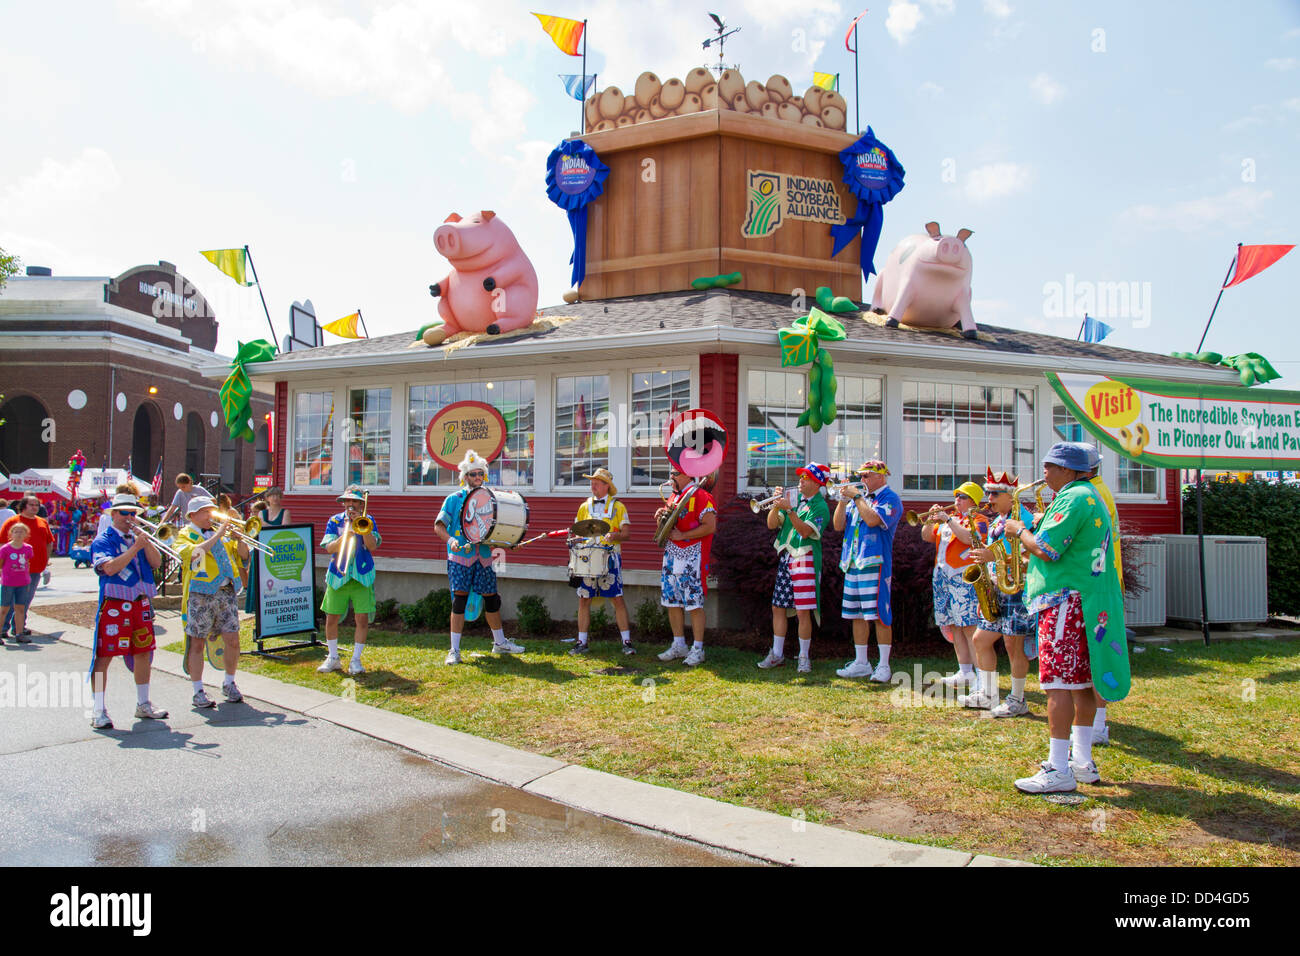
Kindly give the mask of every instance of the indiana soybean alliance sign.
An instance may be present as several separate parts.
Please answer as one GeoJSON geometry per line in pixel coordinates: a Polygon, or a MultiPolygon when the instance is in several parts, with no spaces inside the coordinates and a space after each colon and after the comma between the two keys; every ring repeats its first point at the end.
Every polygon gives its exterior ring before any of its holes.
{"type": "Polygon", "coordinates": [[[1208,385],[1194,385],[1139,378],[1116,378],[1074,373],[1046,373],[1047,378],[1070,412],[1083,428],[1112,450],[1136,462],[1166,468],[1215,468],[1256,471],[1297,467],[1300,462],[1300,392],[1208,385]]]}
{"type": "Polygon", "coordinates": [[[756,170],[748,170],[748,202],[746,216],[741,231],[745,239],[756,239],[771,236],[788,218],[834,225],[842,222],[840,199],[832,180],[756,170]]]}

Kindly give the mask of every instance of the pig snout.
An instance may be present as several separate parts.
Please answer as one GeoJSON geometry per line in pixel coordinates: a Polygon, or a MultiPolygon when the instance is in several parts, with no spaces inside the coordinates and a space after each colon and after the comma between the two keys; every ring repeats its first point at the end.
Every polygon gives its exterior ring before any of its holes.
{"type": "Polygon", "coordinates": [[[447,259],[454,259],[460,255],[460,243],[459,230],[450,225],[444,225],[435,230],[434,237],[435,249],[447,259]]]}
{"type": "Polygon", "coordinates": [[[936,257],[939,262],[956,265],[961,262],[965,244],[955,238],[945,237],[939,241],[936,257]]]}

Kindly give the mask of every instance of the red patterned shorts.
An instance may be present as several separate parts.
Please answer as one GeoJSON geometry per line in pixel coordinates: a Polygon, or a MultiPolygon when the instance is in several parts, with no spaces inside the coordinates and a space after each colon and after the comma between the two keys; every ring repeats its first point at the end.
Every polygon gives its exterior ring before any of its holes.
{"type": "Polygon", "coordinates": [[[98,618],[97,641],[97,657],[138,654],[155,649],[152,605],[147,595],[132,599],[105,598],[101,606],[98,618]]]}
{"type": "Polygon", "coordinates": [[[1039,666],[1039,683],[1043,690],[1067,690],[1084,689],[1092,686],[1090,660],[1084,631],[1081,599],[1075,592],[1065,602],[1040,611],[1038,616],[1039,666]]]}

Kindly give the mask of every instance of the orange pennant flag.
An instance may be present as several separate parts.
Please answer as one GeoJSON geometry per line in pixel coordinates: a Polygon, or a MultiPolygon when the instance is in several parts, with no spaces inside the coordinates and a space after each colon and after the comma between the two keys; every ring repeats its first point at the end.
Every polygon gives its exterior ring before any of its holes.
{"type": "Polygon", "coordinates": [[[539,20],[543,29],[553,40],[561,51],[569,55],[580,56],[579,46],[585,26],[584,22],[566,18],[532,13],[539,20]]]}

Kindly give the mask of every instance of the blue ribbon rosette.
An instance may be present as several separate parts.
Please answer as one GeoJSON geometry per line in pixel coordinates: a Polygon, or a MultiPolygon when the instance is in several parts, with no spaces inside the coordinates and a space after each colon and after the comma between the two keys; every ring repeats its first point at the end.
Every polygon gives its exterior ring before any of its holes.
{"type": "Polygon", "coordinates": [[[860,264],[864,277],[876,273],[874,255],[883,227],[883,204],[894,198],[903,187],[905,171],[892,150],[876,138],[869,126],[860,139],[838,155],[844,170],[843,181],[858,201],[854,215],[841,224],[829,227],[834,243],[832,258],[857,236],[861,235],[860,264]]]}
{"type": "Polygon", "coordinates": [[[570,260],[572,266],[571,285],[577,288],[585,278],[586,264],[587,205],[601,195],[604,183],[610,171],[590,146],[581,140],[573,139],[562,143],[550,153],[547,162],[546,186],[549,199],[567,212],[574,239],[574,251],[570,260]]]}

